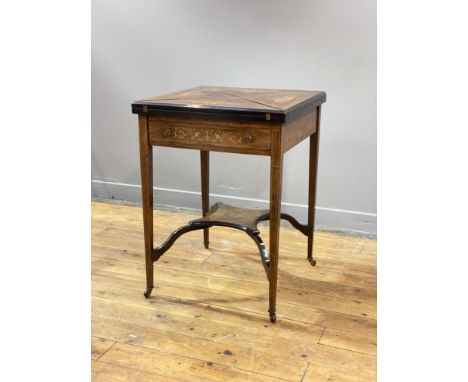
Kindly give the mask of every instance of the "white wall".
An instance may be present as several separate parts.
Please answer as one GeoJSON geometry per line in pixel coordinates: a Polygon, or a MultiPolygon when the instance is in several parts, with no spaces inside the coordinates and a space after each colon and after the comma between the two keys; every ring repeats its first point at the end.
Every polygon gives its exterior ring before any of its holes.
{"type": "MultiPolygon", "coordinates": [[[[140,200],[137,117],[131,114],[130,104],[134,100],[200,85],[322,90],[327,92],[327,103],[323,104],[317,203],[317,225],[371,232],[376,232],[376,2],[371,0],[252,1],[216,0],[92,0],[92,189],[95,196],[129,200],[140,200]]],[[[265,207],[269,196],[269,158],[218,153],[211,153],[211,193],[234,197],[229,204],[265,207]]],[[[191,150],[155,148],[155,186],[164,190],[156,190],[155,203],[200,208],[199,153],[191,150]]],[[[283,210],[293,213],[302,221],[306,218],[308,144],[303,142],[285,155],[283,198],[283,210]]],[[[211,200],[226,199],[220,196],[211,200]]]]}

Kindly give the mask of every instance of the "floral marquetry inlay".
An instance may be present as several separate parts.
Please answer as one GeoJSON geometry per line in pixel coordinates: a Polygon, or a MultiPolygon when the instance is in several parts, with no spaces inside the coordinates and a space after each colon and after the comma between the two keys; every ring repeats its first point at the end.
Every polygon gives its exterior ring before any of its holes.
{"type": "Polygon", "coordinates": [[[245,142],[244,137],[251,136],[252,132],[246,133],[242,133],[238,131],[221,129],[215,128],[208,128],[174,127],[173,130],[173,136],[175,139],[203,141],[209,143],[221,143],[223,142],[233,144],[241,144],[245,142]]]}
{"type": "Polygon", "coordinates": [[[167,146],[191,148],[193,146],[205,146],[211,150],[217,147],[222,148],[232,148],[234,152],[244,148],[264,154],[269,152],[270,146],[270,140],[271,132],[269,126],[230,122],[227,126],[209,121],[198,123],[194,123],[162,119],[152,119],[149,124],[150,126],[150,139],[152,143],[156,145],[167,146]]]}
{"type": "Polygon", "coordinates": [[[319,92],[294,90],[260,89],[217,87],[209,87],[203,86],[157,97],[149,98],[142,101],[151,104],[181,106],[192,108],[203,108],[207,107],[224,108],[237,108],[249,110],[282,111],[286,110],[298,104],[319,94],[319,92]]]}

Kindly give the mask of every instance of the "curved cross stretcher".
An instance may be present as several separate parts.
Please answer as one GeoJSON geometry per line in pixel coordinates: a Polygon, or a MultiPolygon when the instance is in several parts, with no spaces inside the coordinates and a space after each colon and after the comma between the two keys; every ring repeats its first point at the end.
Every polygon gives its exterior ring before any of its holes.
{"type": "MultiPolygon", "coordinates": [[[[259,222],[269,220],[269,210],[238,208],[219,202],[213,205],[208,212],[205,217],[190,221],[188,224],[177,229],[158,247],[153,249],[153,262],[158,260],[174,243],[179,237],[188,232],[218,226],[228,227],[240,230],[246,233],[255,243],[259,250],[261,259],[267,278],[270,279],[269,274],[269,270],[270,262],[267,250],[263,241],[260,236],[260,232],[257,226],[259,222]]],[[[295,218],[288,214],[282,213],[280,218],[290,222],[293,227],[297,229],[306,236],[308,233],[307,226],[300,224],[295,218]]],[[[151,290],[147,289],[144,293],[145,297],[149,297],[151,290]]],[[[311,258],[310,263],[315,266],[315,260],[311,258]]],[[[208,249],[208,242],[204,244],[208,249]]]]}

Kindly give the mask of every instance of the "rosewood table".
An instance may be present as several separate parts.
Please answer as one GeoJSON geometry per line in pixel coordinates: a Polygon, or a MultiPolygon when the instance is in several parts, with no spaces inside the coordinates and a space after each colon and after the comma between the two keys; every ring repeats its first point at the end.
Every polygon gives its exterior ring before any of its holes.
{"type": "Polygon", "coordinates": [[[215,226],[225,226],[244,231],[257,245],[262,263],[269,281],[269,312],[271,321],[276,322],[276,305],[280,219],[285,219],[307,237],[307,260],[315,266],[312,254],[314,230],[316,183],[321,105],[326,99],[326,93],[319,91],[305,91],[212,87],[197,87],[192,89],[134,102],[132,106],[132,113],[138,114],[145,252],[147,286],[144,295],[148,299],[153,288],[153,265],[172,245],[178,237],[190,231],[203,230],[205,248],[209,247],[209,228],[215,226]],[[192,221],[176,230],[158,248],[153,245],[153,146],[162,146],[200,150],[201,172],[201,191],[202,217],[192,221]],[[270,210],[247,209],[232,207],[219,202],[209,207],[209,151],[217,151],[247,154],[265,155],[270,157],[270,210]],[[310,140],[309,161],[308,224],[300,224],[294,217],[281,212],[282,167],[284,153],[306,138],[310,140]],[[270,240],[268,253],[262,240],[257,225],[261,220],[269,220],[270,240]]]}

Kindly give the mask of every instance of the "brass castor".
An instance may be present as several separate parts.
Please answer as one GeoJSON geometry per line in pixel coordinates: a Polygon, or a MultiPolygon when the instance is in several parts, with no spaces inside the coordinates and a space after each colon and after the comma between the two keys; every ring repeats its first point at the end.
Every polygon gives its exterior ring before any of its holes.
{"type": "Polygon", "coordinates": [[[144,297],[147,298],[149,298],[151,294],[153,287],[149,288],[147,288],[144,293],[144,297]]]}
{"type": "Polygon", "coordinates": [[[311,258],[308,259],[308,260],[313,267],[314,265],[315,267],[316,263],[315,259],[311,258]]]}
{"type": "Polygon", "coordinates": [[[276,314],[275,312],[271,312],[269,313],[270,317],[270,321],[273,323],[277,322],[276,321],[276,314]]]}

